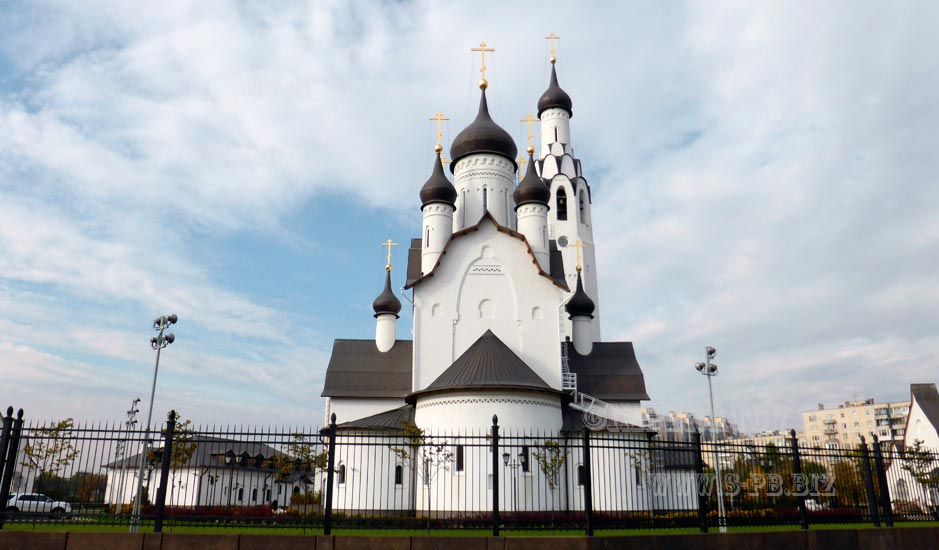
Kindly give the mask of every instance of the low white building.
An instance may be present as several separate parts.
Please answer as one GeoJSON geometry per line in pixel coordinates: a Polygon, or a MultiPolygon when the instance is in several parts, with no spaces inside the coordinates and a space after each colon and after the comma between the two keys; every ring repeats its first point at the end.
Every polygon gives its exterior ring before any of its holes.
{"type": "MultiPolygon", "coordinates": [[[[276,460],[284,454],[265,444],[244,442],[195,434],[183,444],[194,446],[190,459],[169,471],[166,505],[183,507],[289,505],[293,495],[314,490],[315,472],[284,471],[276,460]]],[[[131,505],[135,499],[141,454],[134,455],[105,465],[107,472],[106,501],[112,505],[131,505]]],[[[162,447],[157,447],[145,462],[143,487],[147,489],[147,500],[154,503],[160,483],[162,447]]]]}

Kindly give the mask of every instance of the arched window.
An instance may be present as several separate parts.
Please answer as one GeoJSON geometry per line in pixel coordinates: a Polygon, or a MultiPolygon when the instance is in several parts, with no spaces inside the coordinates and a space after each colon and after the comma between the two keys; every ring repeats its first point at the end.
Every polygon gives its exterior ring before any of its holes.
{"type": "Polygon", "coordinates": [[[899,500],[909,500],[909,491],[906,479],[900,478],[897,482],[896,489],[897,495],[896,495],[899,500]]]}
{"type": "Polygon", "coordinates": [[[577,486],[583,486],[585,481],[585,469],[582,464],[577,466],[577,486]]]}
{"type": "Polygon", "coordinates": [[[567,197],[566,192],[563,187],[558,189],[556,197],[556,212],[557,220],[563,221],[568,219],[567,214],[567,197]]]}
{"type": "Polygon", "coordinates": [[[394,479],[395,485],[403,485],[403,469],[401,465],[396,465],[394,472],[394,479]]]}
{"type": "Polygon", "coordinates": [[[586,211],[586,194],[584,190],[581,190],[578,197],[579,205],[579,220],[581,224],[587,223],[585,209],[586,211]]]}
{"type": "Polygon", "coordinates": [[[460,472],[464,471],[464,445],[456,445],[455,451],[456,463],[456,471],[460,472]]]}
{"type": "Polygon", "coordinates": [[[486,211],[488,210],[488,190],[485,186],[483,189],[482,199],[483,205],[483,210],[486,211]]]}
{"type": "Polygon", "coordinates": [[[338,469],[337,475],[338,483],[339,485],[345,484],[346,480],[346,465],[340,465],[338,469]]]}
{"type": "Polygon", "coordinates": [[[430,228],[429,226],[425,228],[424,242],[424,246],[425,248],[429,246],[429,238],[430,228]]]}

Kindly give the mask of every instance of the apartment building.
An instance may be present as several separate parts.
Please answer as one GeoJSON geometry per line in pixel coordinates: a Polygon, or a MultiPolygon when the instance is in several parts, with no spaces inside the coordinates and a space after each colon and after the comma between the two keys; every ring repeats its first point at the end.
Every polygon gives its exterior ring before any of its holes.
{"type": "Polygon", "coordinates": [[[817,409],[803,412],[802,416],[805,435],[805,444],[813,446],[846,446],[858,444],[862,434],[869,442],[875,434],[882,441],[903,442],[906,419],[910,406],[910,401],[891,403],[876,403],[872,397],[861,401],[848,401],[833,408],[826,408],[822,402],[818,404],[817,409]]]}
{"type": "Polygon", "coordinates": [[[714,441],[719,441],[739,436],[737,426],[724,417],[716,417],[713,421],[710,416],[706,416],[701,419],[696,418],[693,413],[679,412],[658,413],[653,407],[645,407],[641,409],[642,427],[657,431],[659,440],[668,441],[689,441],[696,426],[703,442],[714,441]]]}

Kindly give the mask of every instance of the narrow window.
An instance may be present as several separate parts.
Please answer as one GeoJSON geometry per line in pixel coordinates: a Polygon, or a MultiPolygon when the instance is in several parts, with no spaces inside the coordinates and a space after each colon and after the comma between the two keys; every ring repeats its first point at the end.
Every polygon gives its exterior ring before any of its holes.
{"type": "Polygon", "coordinates": [[[579,208],[580,224],[586,224],[585,213],[585,192],[582,190],[579,194],[579,208]]]}
{"type": "Polygon", "coordinates": [[[243,501],[244,493],[244,489],[243,487],[238,489],[238,494],[237,498],[238,502],[242,502],[243,501]]]}
{"type": "Polygon", "coordinates": [[[456,471],[460,472],[464,471],[464,445],[456,445],[456,471]]]}
{"type": "Polygon", "coordinates": [[[520,453],[520,459],[521,467],[523,472],[530,472],[529,447],[526,445],[522,445],[520,453]]]}
{"type": "Polygon", "coordinates": [[[252,502],[257,502],[257,495],[258,491],[257,488],[253,488],[252,491],[252,502]]]}
{"type": "Polygon", "coordinates": [[[403,469],[401,465],[395,465],[394,478],[395,485],[403,485],[403,469]]]}
{"type": "Polygon", "coordinates": [[[556,126],[554,129],[554,136],[555,142],[558,142],[558,129],[556,126]]]}
{"type": "Polygon", "coordinates": [[[424,463],[424,468],[423,470],[424,474],[423,476],[425,485],[428,486],[430,485],[431,468],[431,460],[427,459],[424,463]]]}
{"type": "Polygon", "coordinates": [[[563,221],[567,220],[567,199],[566,192],[563,188],[559,188],[557,192],[556,199],[556,203],[557,219],[563,221]]]}
{"type": "Polygon", "coordinates": [[[585,479],[585,470],[583,465],[577,465],[577,482],[578,486],[583,486],[585,479]]]}
{"type": "Polygon", "coordinates": [[[426,249],[429,245],[429,234],[430,230],[429,226],[425,228],[424,245],[426,249]]]}
{"type": "Polygon", "coordinates": [[[339,484],[345,484],[346,480],[346,469],[345,465],[340,465],[338,471],[337,475],[339,484]]]}
{"type": "Polygon", "coordinates": [[[271,489],[267,489],[266,491],[265,500],[269,502],[271,499],[272,494],[271,489]]]}
{"type": "Polygon", "coordinates": [[[484,187],[483,190],[483,206],[484,212],[488,210],[488,189],[484,187]]]}

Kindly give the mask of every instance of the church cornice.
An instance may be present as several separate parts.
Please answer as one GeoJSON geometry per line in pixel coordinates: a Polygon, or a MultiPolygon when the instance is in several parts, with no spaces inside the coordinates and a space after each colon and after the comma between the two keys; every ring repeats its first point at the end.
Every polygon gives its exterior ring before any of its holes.
{"type": "Polygon", "coordinates": [[[416,279],[407,282],[404,288],[409,289],[415,287],[423,281],[433,276],[446,255],[453,242],[460,238],[478,231],[487,220],[492,223],[497,231],[518,239],[523,243],[534,267],[540,276],[544,277],[554,285],[566,292],[570,292],[570,288],[565,281],[557,280],[542,269],[529,243],[524,235],[501,225],[490,212],[486,211],[476,224],[453,233],[450,237],[430,272],[422,275],[416,279]]]}

